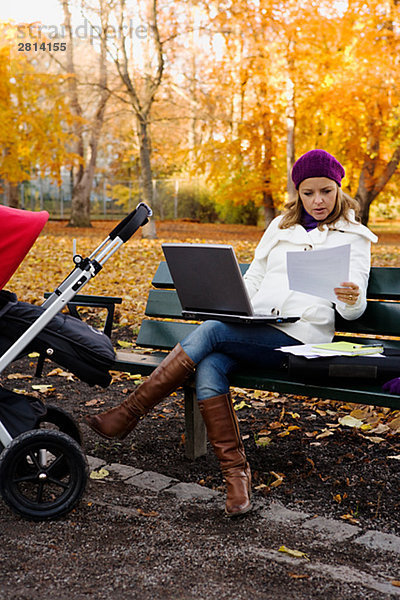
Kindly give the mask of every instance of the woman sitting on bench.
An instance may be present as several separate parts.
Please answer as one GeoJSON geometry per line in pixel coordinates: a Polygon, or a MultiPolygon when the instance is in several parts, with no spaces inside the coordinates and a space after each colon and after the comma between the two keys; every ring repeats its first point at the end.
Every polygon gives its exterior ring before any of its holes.
{"type": "Polygon", "coordinates": [[[284,346],[302,343],[330,342],[334,334],[335,307],[342,317],[349,320],[359,318],[366,308],[366,291],[370,267],[370,244],[378,239],[369,229],[359,223],[356,217],[357,202],[342,192],[341,182],[345,172],[341,164],[325,150],[311,150],[298,159],[292,170],[292,179],[298,192],[297,198],[288,204],[286,212],[272,221],[255,250],[255,256],[244,278],[255,312],[291,316],[300,315],[300,319],[294,323],[248,325],[227,323],[211,320],[204,322],[174,348],[143,384],[139,386],[118,406],[103,413],[87,417],[87,422],[92,429],[104,437],[123,439],[134,429],[140,418],[183,383],[195,372],[196,390],[200,408],[207,430],[209,440],[219,461],[227,485],[226,514],[233,517],[250,511],[251,476],[229,390],[229,376],[238,364],[262,367],[280,366],[282,355],[274,349],[284,346]],[[338,301],[334,304],[323,298],[289,290],[286,266],[286,252],[329,248],[351,243],[350,270],[350,281],[339,283],[334,292],[338,301]]]}

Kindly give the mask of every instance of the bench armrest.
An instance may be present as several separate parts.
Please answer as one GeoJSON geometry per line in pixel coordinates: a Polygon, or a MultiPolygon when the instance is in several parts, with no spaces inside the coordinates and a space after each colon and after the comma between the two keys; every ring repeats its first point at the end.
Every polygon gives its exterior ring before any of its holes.
{"type": "MultiPolygon", "coordinates": [[[[115,305],[123,303],[121,297],[86,295],[77,294],[67,305],[70,314],[75,317],[81,319],[81,317],[78,311],[78,307],[82,307],[105,308],[107,311],[107,315],[103,331],[108,337],[111,337],[112,328],[115,310],[115,305]]],[[[47,292],[44,295],[45,298],[49,297],[51,294],[47,292]]]]}

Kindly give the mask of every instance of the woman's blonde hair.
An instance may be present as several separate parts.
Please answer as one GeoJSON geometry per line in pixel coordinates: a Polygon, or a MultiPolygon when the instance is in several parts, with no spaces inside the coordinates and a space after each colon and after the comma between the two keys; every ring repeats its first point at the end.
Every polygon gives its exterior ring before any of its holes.
{"type": "MultiPolygon", "coordinates": [[[[335,183],[337,190],[336,200],[334,209],[327,218],[319,223],[318,227],[320,228],[324,225],[333,224],[342,217],[348,220],[350,219],[349,210],[354,209],[356,220],[359,221],[359,211],[360,207],[358,202],[347,194],[335,183]]],[[[303,205],[299,193],[296,199],[289,201],[285,207],[285,211],[282,219],[278,228],[285,229],[301,223],[303,211],[303,205]]]]}

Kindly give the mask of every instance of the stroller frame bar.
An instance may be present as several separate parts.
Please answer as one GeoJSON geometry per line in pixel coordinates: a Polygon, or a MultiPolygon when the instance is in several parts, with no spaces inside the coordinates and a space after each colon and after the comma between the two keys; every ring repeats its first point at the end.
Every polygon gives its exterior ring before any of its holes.
{"type": "Polygon", "coordinates": [[[12,437],[6,428],[0,420],[0,441],[4,447],[8,446],[12,441],[13,439],[12,437]]]}
{"type": "MultiPolygon", "coordinates": [[[[30,326],[22,335],[3,355],[0,359],[0,373],[17,357],[35,337],[66,304],[79,292],[82,287],[100,271],[103,265],[119,248],[125,242],[142,226],[148,222],[148,218],[152,215],[151,209],[144,203],[139,203],[135,210],[121,221],[100,246],[87,258],[83,259],[79,256],[74,256],[75,268],[55,290],[42,305],[45,310],[30,326]],[[101,248],[104,248],[97,258],[93,258],[101,248]]],[[[1,429],[0,427],[0,438],[2,441],[1,429]]]]}

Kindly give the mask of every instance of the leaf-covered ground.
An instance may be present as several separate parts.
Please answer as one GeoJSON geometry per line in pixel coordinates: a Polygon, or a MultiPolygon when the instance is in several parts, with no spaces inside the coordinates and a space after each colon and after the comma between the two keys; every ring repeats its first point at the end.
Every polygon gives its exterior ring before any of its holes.
{"type": "MultiPolygon", "coordinates": [[[[400,411],[298,397],[234,388],[233,395],[248,456],[253,469],[255,494],[279,499],[287,505],[305,510],[400,533],[400,524],[396,517],[400,500],[400,411]]],[[[161,242],[178,240],[232,243],[240,261],[249,261],[262,231],[254,227],[204,225],[180,222],[158,224],[158,240],[146,240],[136,236],[108,262],[101,273],[85,288],[85,292],[123,296],[123,304],[118,309],[117,322],[113,334],[115,345],[131,345],[143,316],[148,290],[157,265],[162,257],[161,242]]],[[[85,442],[88,453],[149,470],[159,471],[184,481],[192,481],[212,487],[220,487],[221,479],[216,461],[211,453],[192,463],[185,458],[182,395],[178,392],[164,402],[123,442],[108,442],[97,437],[84,427],[85,442]]],[[[44,292],[53,289],[71,269],[72,238],[76,236],[79,253],[88,255],[109,232],[110,223],[95,223],[91,230],[73,230],[60,223],[49,223],[8,286],[23,300],[40,303],[44,292]]],[[[80,421],[85,413],[102,410],[119,402],[141,380],[122,373],[115,373],[112,385],[105,390],[89,387],[49,364],[46,380],[29,379],[32,370],[26,360],[15,363],[3,374],[8,387],[32,392],[32,384],[45,383],[51,387],[33,391],[66,408],[80,421]]],[[[382,235],[379,244],[373,247],[373,265],[400,266],[400,236],[395,229],[382,235]]]]}

